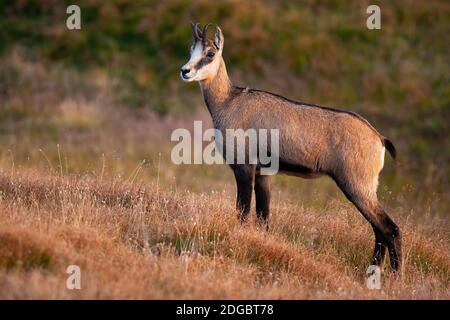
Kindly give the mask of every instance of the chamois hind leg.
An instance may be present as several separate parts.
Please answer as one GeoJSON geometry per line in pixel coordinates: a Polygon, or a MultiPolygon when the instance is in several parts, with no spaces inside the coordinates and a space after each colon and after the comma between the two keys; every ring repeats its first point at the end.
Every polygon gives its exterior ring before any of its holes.
{"type": "Polygon", "coordinates": [[[399,228],[392,220],[379,202],[376,209],[378,219],[376,223],[378,229],[381,230],[381,234],[385,242],[386,247],[388,248],[390,259],[390,264],[392,269],[397,272],[401,272],[402,262],[402,244],[401,233],[399,228]]]}
{"type": "Polygon", "coordinates": [[[261,223],[265,224],[268,230],[268,223],[269,215],[270,207],[269,209],[270,203],[270,194],[269,177],[265,175],[255,174],[255,183],[254,188],[256,200],[256,214],[258,219],[261,223]]]}
{"type": "Polygon", "coordinates": [[[233,165],[232,168],[235,176],[237,187],[237,197],[236,206],[239,213],[239,217],[242,223],[246,221],[251,207],[251,201],[253,189],[253,183],[255,172],[254,166],[250,165],[243,165],[233,165]]]}
{"type": "Polygon", "coordinates": [[[381,265],[387,248],[389,252],[391,268],[397,272],[401,271],[402,254],[401,247],[401,235],[399,227],[393,222],[377,199],[376,191],[370,190],[370,187],[366,188],[362,187],[358,188],[358,184],[354,183],[346,183],[335,178],[337,184],[347,197],[357,208],[371,225],[375,234],[375,248],[372,261],[375,265],[381,265]]]}
{"type": "Polygon", "coordinates": [[[372,260],[372,265],[376,265],[382,268],[386,253],[386,245],[382,234],[377,228],[373,227],[373,228],[375,235],[375,245],[374,252],[372,260]]]}

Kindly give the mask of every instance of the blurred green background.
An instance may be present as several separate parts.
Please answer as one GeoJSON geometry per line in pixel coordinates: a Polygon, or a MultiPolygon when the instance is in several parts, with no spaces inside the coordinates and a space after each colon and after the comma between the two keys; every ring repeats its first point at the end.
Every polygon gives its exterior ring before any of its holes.
{"type": "MultiPolygon", "coordinates": [[[[192,119],[208,119],[198,85],[180,82],[179,69],[187,61],[192,38],[189,21],[220,24],[225,37],[224,58],[234,84],[272,91],[296,99],[359,112],[396,145],[399,156],[397,163],[387,159],[380,190],[386,201],[402,203],[413,210],[447,215],[450,201],[446,199],[450,185],[450,144],[449,140],[450,98],[449,48],[450,38],[450,2],[445,0],[413,1],[268,1],[197,1],[175,0],[162,1],[100,0],[70,1],[45,0],[37,1],[18,0],[0,2],[0,160],[3,170],[44,166],[58,172],[121,176],[131,180],[156,178],[178,187],[202,191],[232,183],[231,174],[223,177],[223,168],[199,166],[174,166],[170,164],[170,131],[178,126],[192,128],[192,119]],[[66,7],[77,3],[81,9],[81,30],[69,31],[66,27],[66,7]],[[371,3],[381,7],[381,30],[368,30],[366,8],[371,3]]],[[[281,177],[276,180],[278,187],[292,189],[300,198],[312,188],[302,182],[281,177]]],[[[335,191],[329,182],[313,182],[320,193],[320,186],[335,191]]]]}

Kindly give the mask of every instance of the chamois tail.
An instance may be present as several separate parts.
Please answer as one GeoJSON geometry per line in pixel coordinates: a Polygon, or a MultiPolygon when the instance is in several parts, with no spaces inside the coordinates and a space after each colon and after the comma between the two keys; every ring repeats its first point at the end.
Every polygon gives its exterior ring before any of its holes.
{"type": "Polygon", "coordinates": [[[393,159],[396,159],[397,154],[396,149],[394,145],[391,141],[384,137],[382,137],[382,141],[384,146],[388,151],[390,155],[391,155],[393,159]]]}

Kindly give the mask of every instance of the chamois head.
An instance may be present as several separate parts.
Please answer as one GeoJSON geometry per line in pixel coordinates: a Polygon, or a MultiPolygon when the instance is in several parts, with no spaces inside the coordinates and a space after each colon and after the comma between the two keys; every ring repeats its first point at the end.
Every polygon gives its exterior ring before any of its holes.
{"type": "Polygon", "coordinates": [[[194,39],[194,41],[190,49],[190,60],[181,68],[180,75],[182,80],[190,82],[191,81],[198,81],[209,80],[215,77],[219,68],[223,49],[224,39],[221,29],[216,25],[214,40],[207,39],[207,30],[210,24],[204,26],[203,30],[199,29],[198,24],[191,23],[194,39]]]}

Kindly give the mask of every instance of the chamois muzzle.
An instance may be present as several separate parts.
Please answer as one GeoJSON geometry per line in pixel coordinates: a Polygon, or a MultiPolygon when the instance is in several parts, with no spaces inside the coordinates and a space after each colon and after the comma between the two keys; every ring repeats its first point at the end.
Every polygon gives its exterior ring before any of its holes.
{"type": "Polygon", "coordinates": [[[183,80],[188,80],[189,78],[188,74],[190,71],[190,69],[186,68],[181,68],[180,75],[183,80]]]}

